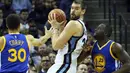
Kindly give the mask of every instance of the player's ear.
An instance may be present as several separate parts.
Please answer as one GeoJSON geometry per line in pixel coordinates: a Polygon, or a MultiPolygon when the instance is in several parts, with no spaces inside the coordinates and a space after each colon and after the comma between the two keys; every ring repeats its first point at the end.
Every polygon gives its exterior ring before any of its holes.
{"type": "Polygon", "coordinates": [[[107,31],[104,31],[104,35],[107,36],[108,36],[108,35],[107,31]]]}
{"type": "Polygon", "coordinates": [[[87,9],[83,9],[82,12],[83,16],[85,14],[86,10],[87,9]]]}

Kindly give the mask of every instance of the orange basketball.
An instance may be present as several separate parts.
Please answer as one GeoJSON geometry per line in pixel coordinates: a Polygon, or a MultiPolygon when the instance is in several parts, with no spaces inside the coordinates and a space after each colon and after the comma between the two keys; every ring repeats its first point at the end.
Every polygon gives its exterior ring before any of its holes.
{"type": "Polygon", "coordinates": [[[63,11],[60,9],[55,9],[51,10],[48,16],[49,19],[49,16],[52,16],[50,15],[55,13],[56,15],[56,20],[59,22],[65,21],[66,20],[66,16],[64,12],[65,11],[63,11]]]}

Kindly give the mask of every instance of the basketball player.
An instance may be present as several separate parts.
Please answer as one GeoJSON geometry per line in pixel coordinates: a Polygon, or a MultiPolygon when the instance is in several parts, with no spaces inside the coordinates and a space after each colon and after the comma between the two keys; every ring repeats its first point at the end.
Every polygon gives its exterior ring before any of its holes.
{"type": "Polygon", "coordinates": [[[95,39],[97,40],[93,46],[93,48],[92,49],[88,51],[88,46],[86,43],[83,47],[84,49],[81,54],[79,58],[78,59],[79,62],[88,55],[91,54],[93,63],[96,71],[99,73],[126,73],[130,71],[130,57],[126,51],[124,50],[120,44],[113,41],[109,39],[110,35],[111,37],[112,29],[110,25],[100,24],[96,29],[94,35],[95,39]]]}
{"type": "Polygon", "coordinates": [[[15,14],[12,14],[8,16],[6,20],[8,31],[9,34],[8,34],[4,36],[0,37],[0,73],[27,73],[28,67],[29,50],[30,45],[28,44],[31,44],[35,46],[39,46],[47,41],[47,39],[51,37],[51,31],[48,31],[46,28],[46,32],[45,36],[44,36],[39,39],[32,38],[34,37],[30,35],[26,36],[22,34],[19,33],[20,29],[20,18],[19,16],[15,14]]]}
{"type": "Polygon", "coordinates": [[[77,62],[77,58],[80,54],[82,50],[81,48],[86,40],[87,40],[86,30],[85,25],[82,20],[83,20],[83,16],[85,12],[85,5],[82,4],[85,3],[80,0],[74,0],[72,4],[71,9],[70,16],[71,14],[71,19],[66,25],[64,28],[64,29],[60,34],[60,31],[59,31],[62,26],[58,26],[64,22],[61,23],[58,23],[56,20],[56,19],[55,15],[50,17],[49,19],[49,23],[51,23],[53,29],[52,42],[52,46],[54,50],[58,50],[58,52],[56,56],[55,63],[48,71],[47,73],[76,73],[77,62]]]}

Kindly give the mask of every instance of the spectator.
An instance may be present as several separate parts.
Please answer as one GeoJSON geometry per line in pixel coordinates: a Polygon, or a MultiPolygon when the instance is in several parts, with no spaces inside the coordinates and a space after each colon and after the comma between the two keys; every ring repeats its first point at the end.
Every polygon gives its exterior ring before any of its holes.
{"type": "Polygon", "coordinates": [[[52,9],[57,8],[56,1],[54,0],[44,0],[44,5],[47,9],[51,9],[52,7],[52,9]]]}
{"type": "Polygon", "coordinates": [[[50,59],[48,55],[42,57],[41,66],[42,68],[40,73],[47,73],[48,69],[50,68],[52,64],[51,65],[50,59]]]}
{"type": "Polygon", "coordinates": [[[40,47],[38,52],[39,52],[42,59],[40,64],[38,68],[37,69],[37,73],[46,73],[47,71],[50,67],[52,65],[49,57],[49,54],[51,51],[47,49],[45,45],[44,45],[40,47]]]}
{"type": "Polygon", "coordinates": [[[4,4],[4,0],[0,0],[0,6],[1,8],[4,4]]]}
{"type": "Polygon", "coordinates": [[[92,62],[91,57],[92,56],[88,56],[82,63],[87,64],[87,63],[91,63],[92,62]]]}
{"type": "MultiPolygon", "coordinates": [[[[67,20],[71,19],[70,18],[70,10],[73,0],[60,0],[60,2],[59,8],[63,10],[65,12],[67,20]]],[[[59,1],[59,0],[58,0],[58,1],[59,1]]]]}
{"type": "Polygon", "coordinates": [[[52,51],[49,55],[50,61],[53,66],[55,60],[56,54],[53,52],[52,51]]]}
{"type": "MultiPolygon", "coordinates": [[[[48,14],[52,9],[56,8],[56,5],[54,0],[35,0],[35,4],[34,8],[35,6],[34,11],[31,12],[29,16],[29,18],[34,19],[36,24],[37,28],[43,32],[44,32],[44,26],[48,18],[48,14]]],[[[41,34],[44,35],[44,34],[45,33],[41,34]]]]}
{"type": "Polygon", "coordinates": [[[89,73],[88,70],[88,68],[86,64],[79,64],[78,68],[76,69],[78,69],[77,72],[78,73],[89,73]]]}
{"type": "Polygon", "coordinates": [[[29,13],[27,9],[22,9],[24,10],[21,10],[20,14],[21,22],[20,31],[21,29],[22,33],[27,34],[28,32],[29,27],[27,18],[28,18],[29,13]]]}
{"type": "Polygon", "coordinates": [[[18,15],[20,13],[22,9],[28,9],[29,11],[30,12],[31,12],[32,6],[30,0],[13,0],[12,5],[13,8],[16,12],[18,15]]]}
{"type": "Polygon", "coordinates": [[[16,12],[11,8],[12,0],[3,0],[4,5],[2,6],[3,14],[3,23],[2,28],[6,30],[7,28],[6,29],[6,24],[5,20],[8,15],[16,12]]]}
{"type": "Polygon", "coordinates": [[[33,19],[35,22],[37,28],[41,30],[45,29],[44,28],[44,25],[46,21],[45,18],[45,14],[42,12],[46,10],[43,9],[45,9],[43,5],[43,0],[35,0],[35,4],[34,8],[35,6],[34,11],[32,11],[29,15],[29,19],[33,19]]]}
{"type": "Polygon", "coordinates": [[[94,69],[94,67],[92,63],[90,62],[91,63],[87,63],[87,65],[89,73],[97,73],[94,69]]]}
{"type": "Polygon", "coordinates": [[[41,57],[45,55],[43,54],[48,54],[49,56],[48,52],[49,52],[47,48],[46,50],[47,46],[44,44],[38,48],[38,52],[41,57]]]}
{"type": "Polygon", "coordinates": [[[3,22],[3,11],[0,7],[0,30],[1,28],[0,33],[0,35],[1,37],[4,29],[2,28],[3,22]]]}
{"type": "Polygon", "coordinates": [[[30,34],[32,35],[36,38],[38,38],[38,30],[34,22],[32,22],[32,25],[30,22],[29,33],[30,34]]]}

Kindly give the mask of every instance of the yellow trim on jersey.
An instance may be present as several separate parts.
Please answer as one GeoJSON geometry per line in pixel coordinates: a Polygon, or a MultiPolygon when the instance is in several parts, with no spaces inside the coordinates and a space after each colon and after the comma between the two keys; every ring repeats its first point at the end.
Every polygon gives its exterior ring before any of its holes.
{"type": "Polygon", "coordinates": [[[6,40],[4,36],[2,36],[2,37],[4,41],[2,47],[0,51],[1,52],[4,50],[6,42],[6,40]]]}
{"type": "Polygon", "coordinates": [[[25,36],[28,44],[28,48],[30,49],[31,48],[31,44],[30,41],[29,41],[27,36],[25,36]]]}
{"type": "Polygon", "coordinates": [[[103,50],[101,49],[103,48],[111,41],[110,39],[107,43],[100,47],[98,44],[97,42],[97,45],[99,50],[103,50]]]}
{"type": "Polygon", "coordinates": [[[116,60],[119,60],[113,55],[112,50],[112,45],[116,42],[112,42],[112,44],[110,46],[110,53],[112,57],[116,60]]]}

